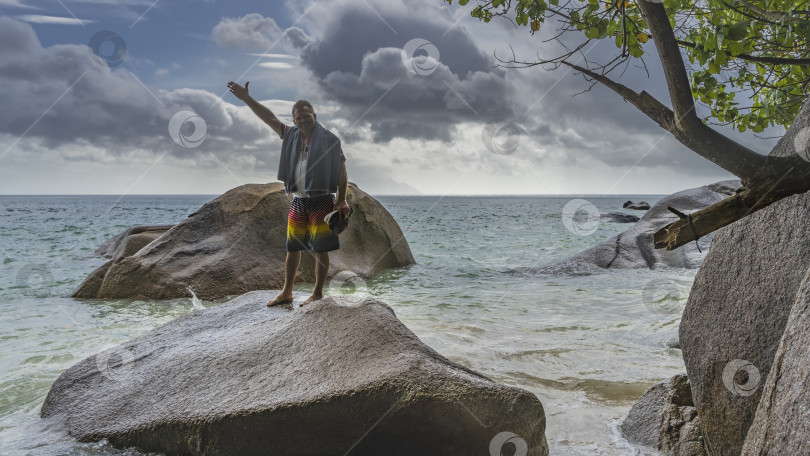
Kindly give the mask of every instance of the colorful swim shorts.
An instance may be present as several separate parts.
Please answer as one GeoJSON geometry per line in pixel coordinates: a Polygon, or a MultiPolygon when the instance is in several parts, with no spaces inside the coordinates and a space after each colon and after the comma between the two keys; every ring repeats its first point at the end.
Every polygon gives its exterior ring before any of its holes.
{"type": "Polygon", "coordinates": [[[334,210],[335,197],[331,194],[305,198],[293,197],[288,217],[286,250],[290,252],[305,250],[311,250],[316,253],[330,252],[339,248],[338,236],[332,231],[324,220],[325,216],[334,210]]]}

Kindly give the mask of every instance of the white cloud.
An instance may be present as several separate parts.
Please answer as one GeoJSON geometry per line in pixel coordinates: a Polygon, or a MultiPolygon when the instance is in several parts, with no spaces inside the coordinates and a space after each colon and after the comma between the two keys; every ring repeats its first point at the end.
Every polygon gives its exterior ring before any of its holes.
{"type": "Polygon", "coordinates": [[[287,54],[267,53],[248,53],[248,55],[262,57],[281,59],[295,59],[298,57],[291,55],[287,54]]]}
{"type": "Polygon", "coordinates": [[[83,25],[95,22],[90,20],[74,18],[39,15],[20,15],[15,17],[17,19],[26,22],[41,24],[68,25],[83,25]]]}
{"type": "Polygon", "coordinates": [[[37,7],[36,6],[24,4],[20,2],[17,0],[0,0],[0,6],[7,7],[13,7],[31,9],[41,9],[37,7]]]}
{"type": "Polygon", "coordinates": [[[294,66],[290,64],[285,62],[264,62],[257,64],[261,67],[272,69],[290,69],[294,66]]]}
{"type": "Polygon", "coordinates": [[[212,37],[217,44],[225,48],[234,49],[249,49],[268,48],[279,41],[283,32],[272,18],[267,18],[257,13],[252,13],[239,18],[222,18],[212,31],[212,37]]]}

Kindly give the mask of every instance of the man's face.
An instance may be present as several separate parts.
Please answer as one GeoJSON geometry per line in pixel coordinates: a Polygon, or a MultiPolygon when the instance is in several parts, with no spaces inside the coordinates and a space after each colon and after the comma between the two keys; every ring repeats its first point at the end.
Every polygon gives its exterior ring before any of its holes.
{"type": "Polygon", "coordinates": [[[294,122],[297,127],[300,128],[306,129],[314,126],[315,119],[315,115],[309,107],[303,105],[303,107],[296,109],[294,116],[294,122]]]}

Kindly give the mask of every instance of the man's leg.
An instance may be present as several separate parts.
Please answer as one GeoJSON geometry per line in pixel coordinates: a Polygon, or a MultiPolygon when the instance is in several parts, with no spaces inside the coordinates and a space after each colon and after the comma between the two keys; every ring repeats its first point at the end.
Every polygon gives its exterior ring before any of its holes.
{"type": "Polygon", "coordinates": [[[323,289],[328,272],[329,266],[329,252],[324,252],[322,253],[315,253],[315,286],[312,295],[305,301],[301,304],[302,306],[314,301],[319,300],[323,298],[323,289]]]}
{"type": "Polygon", "coordinates": [[[295,280],[301,257],[301,251],[295,251],[293,252],[287,252],[285,263],[285,281],[281,292],[272,300],[266,305],[270,306],[286,304],[293,302],[293,293],[292,295],[295,280]]]}

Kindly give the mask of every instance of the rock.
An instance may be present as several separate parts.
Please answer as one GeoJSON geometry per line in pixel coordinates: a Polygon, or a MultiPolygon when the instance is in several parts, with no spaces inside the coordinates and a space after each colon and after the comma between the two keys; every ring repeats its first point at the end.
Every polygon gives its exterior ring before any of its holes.
{"type": "Polygon", "coordinates": [[[728,197],[740,186],[740,181],[731,180],[686,190],[667,196],[658,202],[632,227],[607,241],[552,265],[539,268],[529,271],[538,274],[561,273],[597,272],[604,269],[655,269],[661,267],[684,268],[695,268],[699,267],[710,245],[712,234],[699,240],[701,253],[693,242],[673,251],[653,249],[653,233],[679,218],[666,208],[670,206],[683,212],[690,213],[708,206],[728,197]]]}
{"type": "Polygon", "coordinates": [[[643,201],[636,203],[631,202],[633,201],[628,201],[623,204],[623,208],[637,210],[649,210],[651,206],[648,202],[643,201]]]}
{"type": "Polygon", "coordinates": [[[684,456],[702,456],[707,454],[704,446],[699,417],[693,403],[688,378],[684,375],[676,375],[667,381],[656,384],[649,388],[634,406],[620,428],[623,436],[631,443],[659,449],[663,455],[684,456]]]}
{"type": "Polygon", "coordinates": [[[276,292],[255,291],[214,307],[190,313],[123,344],[90,357],[69,368],[54,383],[40,411],[48,425],[64,426],[69,434],[81,441],[107,440],[117,447],[132,446],[148,452],[204,455],[342,455],[348,453],[362,455],[438,455],[487,454],[491,444],[502,443],[514,433],[510,445],[525,441],[529,455],[547,455],[544,409],[538,398],[528,391],[499,384],[450,361],[422,343],[384,303],[372,299],[358,300],[355,295],[321,300],[303,308],[268,308],[264,305],[276,292]]]}
{"type": "Polygon", "coordinates": [[[620,223],[634,223],[639,221],[639,217],[633,215],[616,212],[609,213],[600,215],[600,220],[609,222],[620,223]]]}
{"type": "Polygon", "coordinates": [[[762,397],[746,437],[742,451],[742,455],[803,455],[810,454],[810,390],[807,385],[810,374],[810,270],[808,270],[798,292],[772,365],[762,391],[762,397]]]}
{"type": "MultiPolygon", "coordinates": [[[[189,296],[188,286],[203,300],[219,299],[258,289],[280,288],[283,284],[287,217],[291,197],[286,196],[281,183],[250,184],[235,188],[203,206],[185,220],[131,256],[122,256],[102,266],[88,277],[72,295],[79,298],[97,298],[170,299],[189,296]]],[[[354,210],[349,227],[340,235],[341,249],[331,254],[329,274],[333,276],[342,270],[348,276],[369,277],[385,269],[413,264],[414,258],[398,225],[381,204],[351,184],[347,200],[354,210]]],[[[314,261],[311,255],[304,253],[298,280],[314,282],[314,261]]]]}
{"type": "Polygon", "coordinates": [[[663,455],[682,456],[703,456],[708,454],[705,447],[700,421],[693,400],[687,376],[683,375],[676,375],[667,382],[667,403],[664,409],[661,421],[658,448],[663,455]]]}
{"type": "Polygon", "coordinates": [[[661,382],[650,387],[632,407],[627,417],[620,426],[620,430],[624,438],[631,443],[657,449],[658,445],[659,431],[663,410],[667,403],[667,382],[661,382]]]}
{"type": "Polygon", "coordinates": [[[137,226],[133,226],[106,241],[95,252],[106,258],[117,259],[126,256],[131,256],[173,227],[175,225],[141,225],[137,226]]]}
{"type": "MultiPolygon", "coordinates": [[[[810,193],[786,198],[717,231],[711,249],[697,274],[680,323],[680,338],[683,355],[697,410],[701,418],[707,445],[713,455],[739,455],[761,398],[761,385],[742,395],[727,387],[724,381],[724,371],[742,362],[748,363],[757,370],[764,380],[768,375],[800,284],[810,264],[810,193]]],[[[804,106],[787,132],[770,153],[776,157],[794,154],[794,141],[798,132],[810,125],[810,101],[804,106]]]]}

